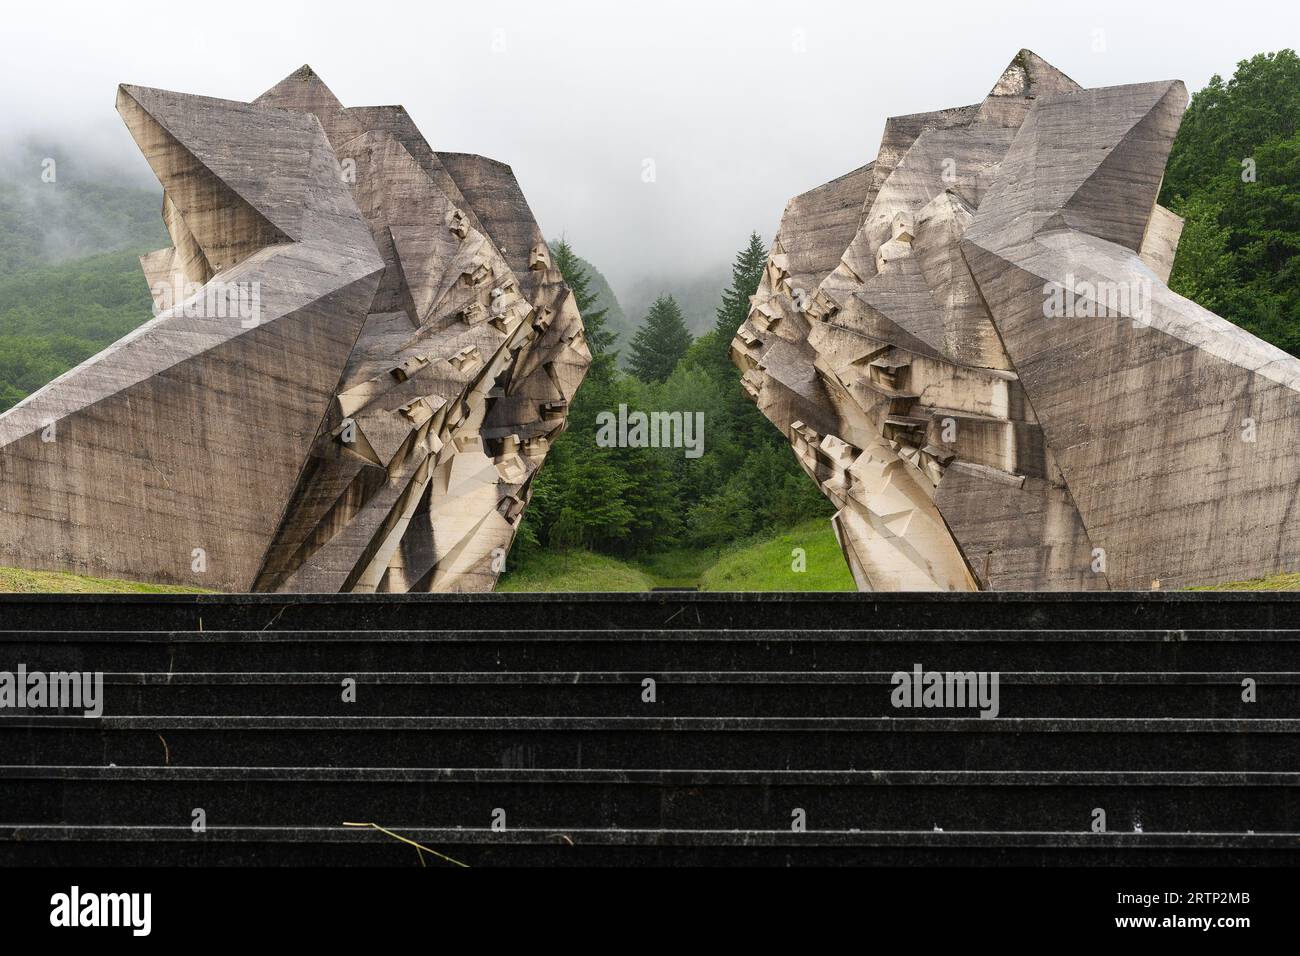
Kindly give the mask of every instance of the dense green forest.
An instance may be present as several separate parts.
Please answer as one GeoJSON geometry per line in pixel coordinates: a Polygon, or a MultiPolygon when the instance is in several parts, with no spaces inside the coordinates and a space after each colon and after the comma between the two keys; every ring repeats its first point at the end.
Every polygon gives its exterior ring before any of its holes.
{"type": "Polygon", "coordinates": [[[603,315],[590,304],[589,280],[567,243],[556,243],[555,260],[576,293],[596,359],[570,411],[568,430],[558,439],[537,479],[514,556],[525,574],[532,555],[544,549],[585,549],[614,556],[643,558],[666,549],[714,549],[831,514],[830,505],[800,470],[783,437],[765,420],[740,389],[739,374],[727,357],[728,346],[748,307],[748,298],[757,287],[768,253],[756,233],[736,257],[731,284],[717,309],[715,329],[693,340],[671,296],[659,298],[631,347],[626,364],[642,374],[620,371],[603,315]],[[596,441],[599,414],[626,409],[704,414],[703,456],[691,459],[682,448],[600,447],[596,441]]]}
{"type": "Polygon", "coordinates": [[[1217,75],[1192,97],[1170,157],[1160,201],[1186,219],[1170,283],[1172,289],[1295,355],[1300,355],[1300,59],[1294,50],[1287,49],[1242,61],[1229,81],[1217,75]]]}
{"type": "Polygon", "coordinates": [[[151,298],[137,259],[140,253],[164,246],[169,241],[161,220],[161,191],[117,182],[103,170],[83,171],[59,151],[28,145],[0,169],[0,412],[151,318],[151,298]],[[44,161],[54,159],[51,178],[44,161]]]}
{"type": "Polygon", "coordinates": [[[7,409],[54,378],[132,330],[152,315],[149,292],[138,262],[138,250],[106,253],[65,263],[26,269],[0,278],[0,402],[0,410],[7,409]]]}
{"type": "Polygon", "coordinates": [[[136,188],[126,189],[95,184],[58,184],[20,189],[0,184],[0,276],[9,276],[31,268],[87,257],[106,251],[128,248],[156,249],[169,242],[160,217],[161,193],[136,188]]]}

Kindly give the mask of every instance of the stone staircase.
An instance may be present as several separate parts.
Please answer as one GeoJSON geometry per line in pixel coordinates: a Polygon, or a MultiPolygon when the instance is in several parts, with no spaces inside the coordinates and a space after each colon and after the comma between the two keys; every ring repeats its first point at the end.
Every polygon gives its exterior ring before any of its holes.
{"type": "Polygon", "coordinates": [[[1300,635],[1297,597],[1243,594],[716,595],[664,594],[622,596],[9,596],[0,601],[0,671],[104,671],[104,716],[0,709],[0,864],[445,864],[446,858],[472,865],[643,864],[1243,864],[1300,862],[1300,635]],[[975,709],[895,709],[892,674],[924,670],[997,673],[998,717],[983,720],[975,709]],[[1242,701],[1245,680],[1255,681],[1255,702],[1242,701]]]}

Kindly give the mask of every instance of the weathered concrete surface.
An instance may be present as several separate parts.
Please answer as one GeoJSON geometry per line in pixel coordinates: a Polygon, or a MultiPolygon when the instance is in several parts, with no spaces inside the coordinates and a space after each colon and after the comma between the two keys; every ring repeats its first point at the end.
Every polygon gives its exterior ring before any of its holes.
{"type": "Polygon", "coordinates": [[[201,585],[224,590],[333,591],[490,590],[500,571],[540,466],[590,361],[580,316],[508,166],[478,156],[434,153],[400,107],[345,109],[309,67],[303,67],[251,104],[122,86],[118,109],[165,189],[163,215],[174,245],[141,259],[160,311],[155,319],[0,417],[0,564],[201,585]]]}
{"type": "Polygon", "coordinates": [[[1021,50],[980,105],[890,119],[876,162],[791,201],[773,246],[770,266],[731,349],[750,395],[790,439],[799,460],[840,509],[834,524],[858,584],[864,590],[1172,588],[1256,577],[1300,567],[1300,526],[1291,520],[1300,481],[1300,362],[1167,289],[1182,220],[1156,204],[1164,166],[1187,100],[1177,80],[1086,91],[1031,52],[1021,50]],[[860,196],[855,230],[847,229],[845,208],[860,196]]]}

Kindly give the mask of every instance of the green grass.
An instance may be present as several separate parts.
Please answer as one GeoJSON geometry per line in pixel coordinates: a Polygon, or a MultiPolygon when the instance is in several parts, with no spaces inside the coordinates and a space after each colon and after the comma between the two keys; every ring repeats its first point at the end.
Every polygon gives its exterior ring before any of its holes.
{"type": "Polygon", "coordinates": [[[62,572],[34,571],[0,566],[0,593],[212,593],[201,589],[193,587],[97,578],[62,572]]]}
{"type": "Polygon", "coordinates": [[[637,565],[653,578],[655,587],[700,587],[703,575],[716,563],[721,553],[719,549],[692,550],[683,548],[661,552],[644,557],[637,565]]]}
{"type": "Polygon", "coordinates": [[[1295,591],[1300,590],[1300,573],[1291,572],[1246,581],[1194,587],[1187,590],[1204,591],[1295,591]]]}
{"type": "Polygon", "coordinates": [[[721,549],[674,549],[636,560],[624,560],[580,550],[563,553],[539,552],[522,558],[519,568],[503,577],[497,590],[509,592],[607,592],[646,591],[656,587],[693,587],[714,591],[855,591],[853,580],[828,521],[818,518],[776,536],[721,549]],[[792,568],[796,547],[806,551],[806,571],[796,572],[792,568]]]}
{"type": "Polygon", "coordinates": [[[829,522],[820,519],[805,523],[773,538],[726,552],[700,576],[700,589],[711,591],[856,591],[856,586],[829,522]],[[803,571],[794,571],[795,549],[804,549],[803,571]]]}
{"type": "MultiPolygon", "coordinates": [[[[575,592],[644,591],[656,587],[697,587],[703,591],[855,591],[856,587],[828,521],[818,518],[771,537],[716,550],[673,549],[637,560],[622,560],[581,550],[566,554],[536,553],[523,560],[519,570],[503,578],[499,591],[571,591],[575,592]],[[794,548],[804,548],[806,571],[798,572],[792,568],[794,548]]],[[[1260,579],[1192,588],[1188,590],[1247,591],[1300,591],[1300,573],[1287,573],[1260,579]]]]}
{"type": "Polygon", "coordinates": [[[530,555],[518,570],[509,571],[499,582],[497,592],[620,592],[649,590],[657,584],[649,574],[632,564],[607,556],[579,550],[558,553],[543,552],[530,555]]]}

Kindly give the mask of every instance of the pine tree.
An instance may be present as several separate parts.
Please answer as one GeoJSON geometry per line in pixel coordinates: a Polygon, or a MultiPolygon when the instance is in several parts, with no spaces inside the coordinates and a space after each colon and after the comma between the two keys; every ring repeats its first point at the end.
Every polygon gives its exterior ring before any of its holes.
{"type": "Polygon", "coordinates": [[[586,341],[593,355],[607,354],[616,340],[616,335],[606,327],[607,308],[595,309],[597,295],[590,290],[590,277],[581,259],[574,251],[569,243],[563,237],[551,245],[553,264],[563,277],[573,294],[584,323],[586,341]]]}
{"type": "Polygon", "coordinates": [[[751,233],[747,246],[738,253],[733,264],[731,286],[723,292],[721,303],[716,311],[715,329],[721,360],[727,362],[728,349],[736,333],[747,317],[750,309],[750,297],[755,294],[761,281],[768,258],[768,251],[757,231],[751,233]]]}
{"type": "Polygon", "coordinates": [[[669,377],[690,346],[692,337],[679,307],[672,296],[660,296],[653,304],[643,324],[632,340],[628,363],[629,370],[643,382],[663,382],[669,377]]]}
{"type": "MultiPolygon", "coordinates": [[[[751,296],[755,295],[762,280],[769,253],[758,233],[754,231],[743,249],[738,252],[733,263],[731,286],[723,292],[717,311],[714,329],[700,343],[701,350],[708,349],[701,357],[703,366],[724,388],[724,413],[736,435],[736,446],[744,459],[760,448],[779,447],[785,444],[784,436],[761,413],[753,401],[740,386],[740,373],[730,358],[730,346],[737,332],[748,316],[751,296]]],[[[797,468],[794,458],[790,456],[788,464],[791,469],[797,468]]]]}

